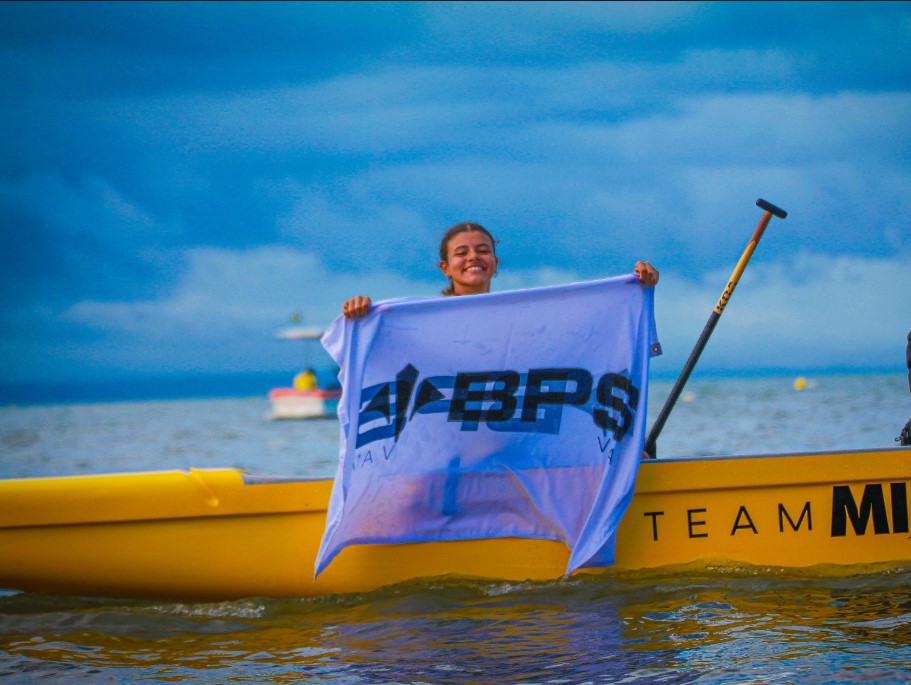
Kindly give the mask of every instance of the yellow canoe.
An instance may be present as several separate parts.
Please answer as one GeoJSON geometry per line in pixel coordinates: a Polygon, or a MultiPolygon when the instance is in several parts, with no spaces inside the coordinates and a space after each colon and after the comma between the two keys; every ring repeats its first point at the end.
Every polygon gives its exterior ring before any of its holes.
{"type": "MultiPolygon", "coordinates": [[[[569,553],[562,543],[516,538],[392,545],[362,545],[345,549],[318,579],[313,578],[314,563],[324,526],[332,481],[254,476],[235,469],[193,470],[0,481],[0,588],[81,595],[206,599],[251,597],[300,597],[365,591],[418,578],[453,576],[516,581],[557,579],[563,575],[569,553]]],[[[698,564],[754,565],[764,567],[867,566],[879,569],[910,564],[909,495],[911,488],[911,448],[884,449],[785,455],[649,461],[642,463],[634,498],[619,528],[615,567],[607,572],[698,564]]]]}

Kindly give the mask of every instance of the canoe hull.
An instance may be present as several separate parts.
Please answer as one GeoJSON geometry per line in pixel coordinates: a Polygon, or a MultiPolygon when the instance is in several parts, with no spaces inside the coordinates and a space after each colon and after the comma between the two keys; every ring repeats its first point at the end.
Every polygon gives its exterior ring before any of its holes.
{"type": "MultiPolygon", "coordinates": [[[[232,469],[193,470],[0,481],[0,588],[81,595],[213,599],[249,597],[301,597],[365,591],[418,578],[454,576],[514,581],[558,579],[564,574],[569,552],[561,542],[512,538],[394,545],[360,545],[344,549],[317,580],[313,578],[314,563],[324,526],[332,481],[256,477],[232,469]]],[[[908,517],[911,491],[911,448],[771,456],[643,462],[634,497],[617,533],[616,566],[607,572],[698,564],[751,565],[765,567],[894,567],[911,563],[908,517]]]]}

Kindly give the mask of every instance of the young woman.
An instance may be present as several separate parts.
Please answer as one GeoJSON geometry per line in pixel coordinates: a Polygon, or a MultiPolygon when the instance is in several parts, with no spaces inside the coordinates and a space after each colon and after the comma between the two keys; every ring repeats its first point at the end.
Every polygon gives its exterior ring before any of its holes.
{"type": "MultiPolygon", "coordinates": [[[[496,275],[499,261],[495,253],[496,240],[487,229],[479,224],[465,221],[450,228],[443,237],[440,246],[440,259],[439,268],[449,280],[449,286],[441,292],[445,296],[481,294],[489,292],[491,279],[496,275]]],[[[369,309],[372,300],[368,297],[359,295],[345,301],[341,310],[346,318],[353,319],[365,315],[369,309]]],[[[635,264],[634,270],[643,286],[655,286],[659,279],[659,273],[650,263],[640,261],[635,264]]]]}

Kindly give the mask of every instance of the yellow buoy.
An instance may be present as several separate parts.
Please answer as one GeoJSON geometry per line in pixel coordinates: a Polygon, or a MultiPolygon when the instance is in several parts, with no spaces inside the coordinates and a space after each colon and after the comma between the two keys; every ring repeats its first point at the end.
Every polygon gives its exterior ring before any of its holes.
{"type": "Polygon", "coordinates": [[[312,370],[308,369],[299,373],[294,378],[293,385],[296,390],[310,390],[317,387],[317,380],[315,375],[312,370]]]}
{"type": "Polygon", "coordinates": [[[798,376],[794,381],[793,385],[795,390],[801,391],[807,388],[807,379],[802,376],[798,376]]]}

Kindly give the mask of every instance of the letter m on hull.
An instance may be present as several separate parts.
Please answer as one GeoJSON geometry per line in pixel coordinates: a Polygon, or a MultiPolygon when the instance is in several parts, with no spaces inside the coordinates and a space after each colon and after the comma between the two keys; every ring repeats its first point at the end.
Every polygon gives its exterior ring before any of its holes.
{"type": "MultiPolygon", "coordinates": [[[[889,517],[884,494],[883,484],[866,484],[859,504],[855,499],[848,485],[833,486],[831,537],[842,537],[847,535],[847,524],[849,520],[856,535],[865,535],[871,518],[873,523],[873,532],[878,535],[890,533],[889,517]]],[[[892,532],[908,532],[908,512],[906,488],[904,483],[891,483],[892,532]]]]}

